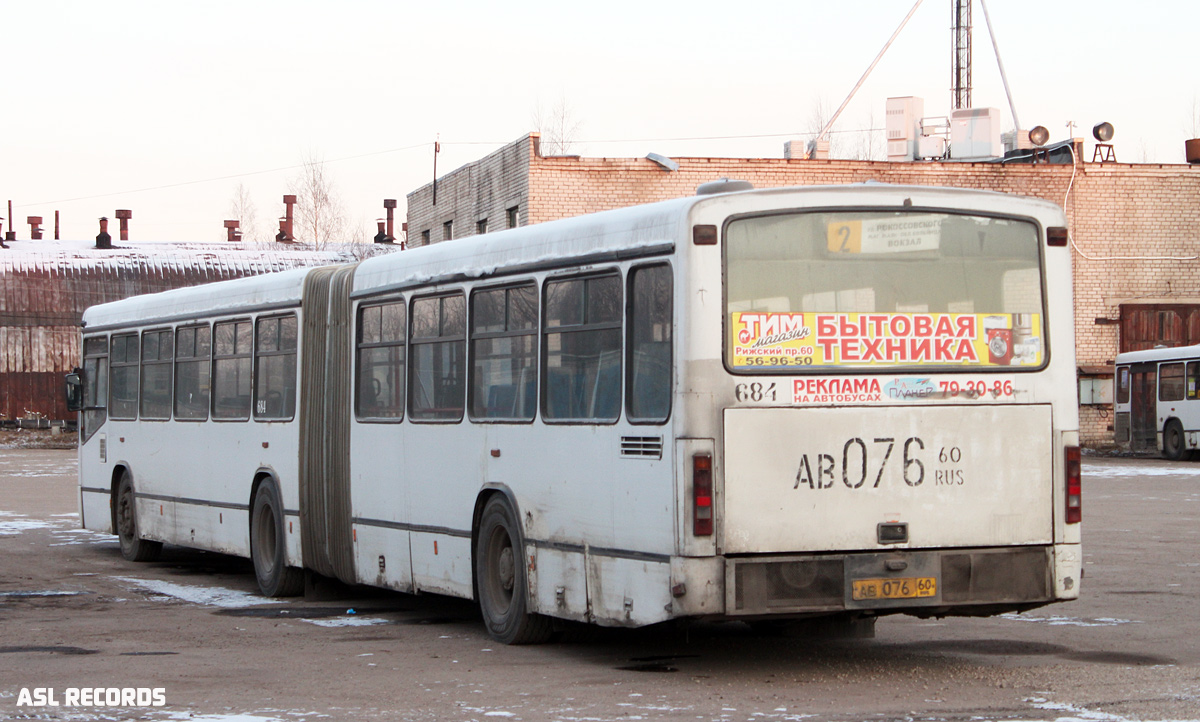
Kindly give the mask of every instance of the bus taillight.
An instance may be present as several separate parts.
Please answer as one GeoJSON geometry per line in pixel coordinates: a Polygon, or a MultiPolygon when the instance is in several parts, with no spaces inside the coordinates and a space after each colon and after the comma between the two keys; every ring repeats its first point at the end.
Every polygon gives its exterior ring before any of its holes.
{"type": "Polygon", "coordinates": [[[694,536],[711,536],[713,532],[712,475],[711,455],[706,454],[695,454],[693,458],[693,532],[694,536]]]}
{"type": "Polygon", "coordinates": [[[1082,519],[1081,496],[1081,457],[1080,446],[1067,446],[1065,450],[1066,478],[1066,523],[1079,523],[1082,519]]]}

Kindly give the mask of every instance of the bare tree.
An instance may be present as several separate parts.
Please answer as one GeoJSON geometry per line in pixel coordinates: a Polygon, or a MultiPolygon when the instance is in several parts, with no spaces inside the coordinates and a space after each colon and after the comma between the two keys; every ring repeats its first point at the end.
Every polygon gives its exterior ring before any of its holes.
{"type": "Polygon", "coordinates": [[[334,181],[328,172],[324,161],[310,153],[299,172],[288,184],[289,193],[297,196],[297,206],[295,212],[295,236],[298,241],[312,244],[318,249],[323,249],[330,243],[341,239],[346,225],[345,214],[334,181]]]}
{"type": "Polygon", "coordinates": [[[560,97],[550,109],[544,108],[540,101],[536,105],[531,118],[534,129],[541,133],[541,151],[543,155],[570,155],[572,147],[577,143],[583,123],[575,118],[573,110],[564,96],[560,97]]]}
{"type": "MultiPolygon", "coordinates": [[[[824,97],[814,95],[809,109],[808,130],[806,134],[811,136],[814,141],[819,135],[832,115],[833,111],[824,97]]],[[[831,132],[827,137],[829,144],[829,158],[836,158],[842,155],[842,144],[835,134],[831,132]]]]}
{"type": "Polygon", "coordinates": [[[244,184],[239,183],[235,189],[230,203],[229,218],[238,220],[243,241],[250,243],[258,243],[261,239],[257,216],[257,208],[247,189],[244,184]]]}
{"type": "Polygon", "coordinates": [[[853,146],[847,157],[853,160],[884,160],[886,152],[884,130],[878,127],[875,112],[872,108],[867,115],[864,127],[853,134],[853,146]]]}

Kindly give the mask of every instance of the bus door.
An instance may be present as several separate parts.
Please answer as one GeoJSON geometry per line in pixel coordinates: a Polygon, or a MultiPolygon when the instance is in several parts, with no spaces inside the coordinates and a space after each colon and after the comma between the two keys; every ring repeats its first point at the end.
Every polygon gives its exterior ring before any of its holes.
{"type": "Polygon", "coordinates": [[[1157,365],[1153,363],[1134,364],[1130,369],[1131,375],[1131,421],[1130,442],[1132,450],[1155,450],[1157,446],[1157,365]]]}

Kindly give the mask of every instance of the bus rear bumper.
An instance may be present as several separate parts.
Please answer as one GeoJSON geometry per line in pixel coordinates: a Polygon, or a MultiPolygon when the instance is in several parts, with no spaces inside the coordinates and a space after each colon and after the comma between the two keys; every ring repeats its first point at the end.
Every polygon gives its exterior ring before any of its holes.
{"type": "Polygon", "coordinates": [[[906,613],[927,616],[991,614],[1026,609],[1079,596],[1079,560],[1078,545],[1041,545],[999,548],[974,548],[935,550],[899,550],[883,553],[864,553],[805,556],[770,556],[730,557],[725,560],[725,613],[732,618],[853,612],[881,614],[906,613]]]}

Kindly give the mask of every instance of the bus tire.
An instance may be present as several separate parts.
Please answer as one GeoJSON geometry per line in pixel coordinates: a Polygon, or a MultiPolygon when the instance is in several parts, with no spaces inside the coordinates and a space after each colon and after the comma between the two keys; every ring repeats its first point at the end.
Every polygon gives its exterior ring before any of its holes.
{"type": "Polygon", "coordinates": [[[1186,440],[1181,422],[1177,419],[1171,419],[1165,424],[1163,432],[1163,457],[1169,460],[1178,461],[1187,456],[1186,440]]]}
{"type": "Polygon", "coordinates": [[[118,484],[114,506],[114,526],[119,539],[121,552],[124,559],[135,562],[145,562],[157,560],[161,552],[163,543],[141,538],[138,530],[136,508],[136,500],[131,476],[128,470],[123,470],[118,484]]]}
{"type": "Polygon", "coordinates": [[[286,562],[286,547],[282,507],[275,484],[268,480],[261,484],[255,496],[251,514],[250,535],[250,550],[257,581],[261,594],[268,597],[296,596],[303,592],[304,584],[303,572],[300,568],[288,566],[286,562]]]}
{"type": "Polygon", "coordinates": [[[516,516],[506,500],[498,494],[487,501],[481,514],[473,559],[480,607],[489,635],[503,644],[536,644],[548,641],[553,631],[550,618],[528,612],[527,579],[516,516]]]}

